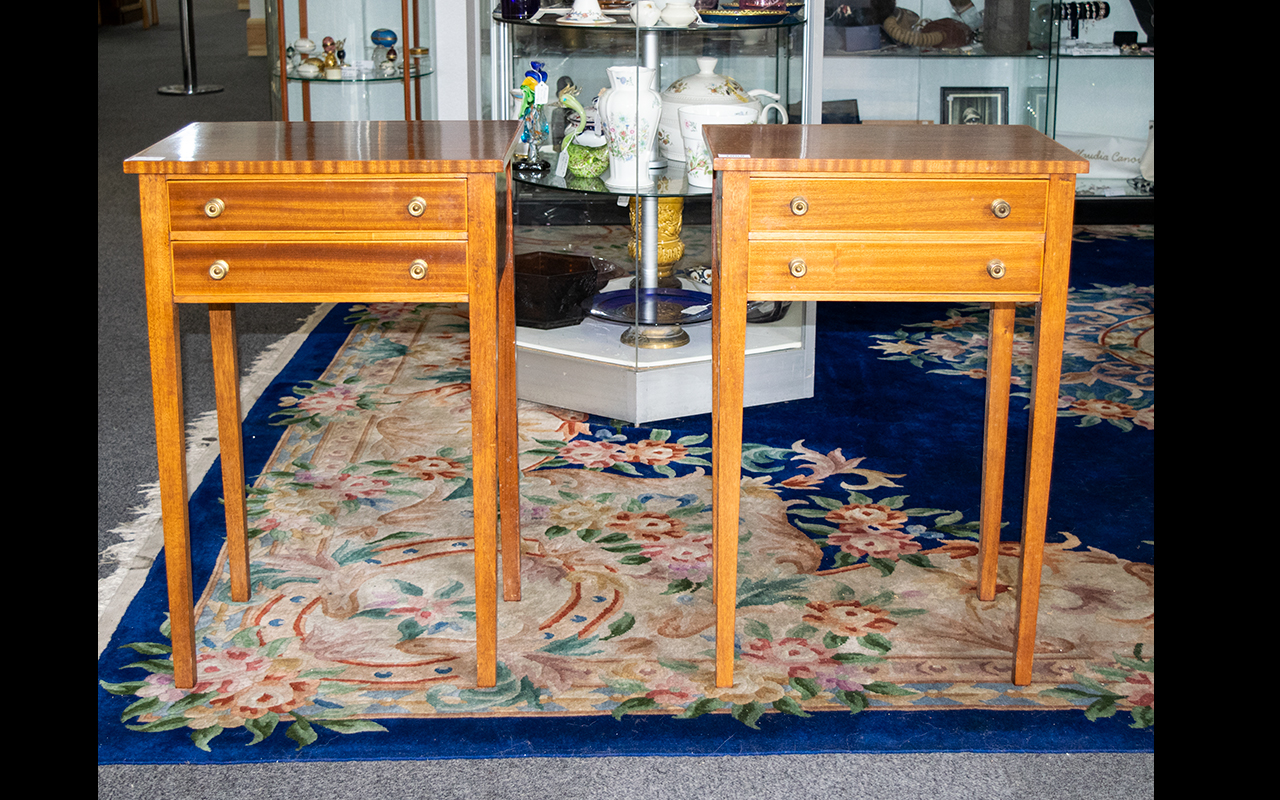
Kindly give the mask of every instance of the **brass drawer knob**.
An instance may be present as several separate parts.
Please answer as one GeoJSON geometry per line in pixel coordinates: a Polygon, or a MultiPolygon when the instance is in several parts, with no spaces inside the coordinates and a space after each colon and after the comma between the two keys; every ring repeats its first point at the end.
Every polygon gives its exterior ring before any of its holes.
{"type": "Polygon", "coordinates": [[[226,277],[229,271],[229,265],[224,260],[218,259],[209,268],[209,275],[211,279],[219,281],[226,277]]]}
{"type": "Polygon", "coordinates": [[[796,278],[803,277],[807,272],[807,266],[804,260],[799,258],[795,258],[790,261],[788,268],[791,275],[796,278]]]}
{"type": "Polygon", "coordinates": [[[427,205],[425,199],[419,196],[414,196],[409,202],[407,206],[408,213],[413,217],[421,217],[425,212],[427,205]]]}
{"type": "Polygon", "coordinates": [[[1011,205],[1006,201],[1002,199],[995,199],[991,205],[991,209],[994,216],[1000,219],[1005,219],[1011,214],[1011,205]]]}
{"type": "Polygon", "coordinates": [[[220,198],[213,198],[206,202],[203,209],[205,214],[208,218],[215,218],[221,215],[225,209],[225,204],[220,198]]]}
{"type": "Polygon", "coordinates": [[[793,214],[797,216],[802,216],[807,212],[808,206],[807,200],[803,197],[794,197],[790,203],[790,209],[793,214]]]}
{"type": "Polygon", "coordinates": [[[1000,279],[1004,277],[1006,273],[1006,268],[1003,262],[998,259],[992,259],[987,266],[987,270],[990,276],[994,279],[1000,279]]]}
{"type": "Polygon", "coordinates": [[[422,280],[427,276],[428,268],[427,262],[422,259],[416,259],[410,264],[409,273],[410,277],[415,280],[422,280]]]}

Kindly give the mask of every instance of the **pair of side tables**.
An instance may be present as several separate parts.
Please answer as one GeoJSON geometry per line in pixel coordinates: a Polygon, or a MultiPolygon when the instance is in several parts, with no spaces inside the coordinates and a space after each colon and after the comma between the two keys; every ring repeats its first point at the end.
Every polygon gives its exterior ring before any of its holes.
{"type": "MultiPolygon", "coordinates": [[[[233,599],[245,602],[250,596],[235,324],[237,302],[467,302],[470,317],[475,566],[478,686],[493,686],[496,678],[498,553],[520,553],[519,514],[498,511],[519,508],[517,448],[510,162],[519,122],[194,123],[124,162],[125,172],[139,175],[149,331],[175,685],[187,689],[195,684],[195,642],[177,303],[209,305],[233,599]],[[326,197],[325,214],[313,213],[318,195],[326,197]]],[[[1065,321],[1075,179],[1088,162],[1029,127],[1017,126],[710,126],[705,133],[714,165],[713,490],[717,686],[733,685],[746,302],[756,299],[990,302],[991,308],[981,521],[979,597],[994,598],[1012,355],[1014,304],[1037,304],[1031,414],[1013,676],[1015,684],[1030,683],[1065,321]]],[[[502,558],[503,595],[508,601],[520,598],[520,558],[502,558]]]]}

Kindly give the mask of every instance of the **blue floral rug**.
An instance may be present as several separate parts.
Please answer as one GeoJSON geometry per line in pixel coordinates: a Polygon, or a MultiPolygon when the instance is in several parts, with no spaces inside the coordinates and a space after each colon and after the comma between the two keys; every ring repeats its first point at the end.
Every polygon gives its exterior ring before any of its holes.
{"type": "MultiPolygon", "coordinates": [[[[158,560],[99,661],[98,763],[204,763],[583,755],[982,751],[1149,751],[1154,742],[1154,229],[1078,228],[1036,662],[1031,686],[1013,686],[1010,676],[1026,402],[1015,390],[998,599],[981,603],[974,588],[987,315],[982,307],[911,304],[819,304],[816,397],[746,411],[736,686],[715,688],[710,570],[709,415],[641,427],[524,402],[520,410],[524,600],[499,606],[499,686],[475,689],[469,441],[468,329],[465,305],[339,304],[252,407],[247,423],[253,598],[237,604],[228,595],[217,466],[192,497],[192,524],[198,605],[198,686],[174,689],[166,635],[163,557],[158,560]]],[[[1015,357],[1015,381],[1026,377],[1027,311],[1015,357]]]]}

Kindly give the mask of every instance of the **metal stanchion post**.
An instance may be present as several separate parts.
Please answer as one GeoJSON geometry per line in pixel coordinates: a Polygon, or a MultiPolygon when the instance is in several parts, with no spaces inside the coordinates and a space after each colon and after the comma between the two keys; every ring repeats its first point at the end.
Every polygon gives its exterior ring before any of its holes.
{"type": "Polygon", "coordinates": [[[170,85],[159,87],[158,93],[166,95],[190,95],[214,93],[223,91],[223,87],[216,85],[198,86],[196,74],[195,45],[191,8],[191,0],[179,0],[179,16],[182,50],[184,85],[170,85]]]}

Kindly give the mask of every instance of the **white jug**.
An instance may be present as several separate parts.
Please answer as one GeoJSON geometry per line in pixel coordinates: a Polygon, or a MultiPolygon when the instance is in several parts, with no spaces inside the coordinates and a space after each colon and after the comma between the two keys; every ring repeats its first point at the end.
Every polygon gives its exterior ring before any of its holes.
{"type": "Polygon", "coordinates": [[[653,27],[659,24],[661,16],[661,11],[655,2],[651,0],[640,0],[632,5],[629,14],[633,22],[640,27],[653,27]]]}

